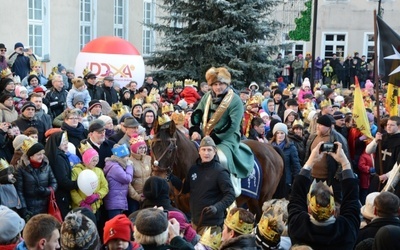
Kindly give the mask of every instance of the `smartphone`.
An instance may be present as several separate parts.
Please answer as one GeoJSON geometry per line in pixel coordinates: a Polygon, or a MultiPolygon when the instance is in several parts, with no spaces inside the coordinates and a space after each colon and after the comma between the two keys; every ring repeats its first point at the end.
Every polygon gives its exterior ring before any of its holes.
{"type": "Polygon", "coordinates": [[[29,48],[25,48],[24,47],[23,52],[28,52],[29,50],[29,48]]]}
{"type": "Polygon", "coordinates": [[[337,149],[337,144],[331,143],[323,143],[320,148],[320,152],[331,152],[336,153],[337,149]]]}

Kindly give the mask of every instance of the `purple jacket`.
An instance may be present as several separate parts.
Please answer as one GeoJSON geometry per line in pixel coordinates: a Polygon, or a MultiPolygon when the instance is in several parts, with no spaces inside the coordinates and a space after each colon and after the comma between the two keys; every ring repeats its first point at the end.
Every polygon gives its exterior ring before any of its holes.
{"type": "Polygon", "coordinates": [[[112,210],[117,209],[128,210],[128,204],[127,200],[128,192],[128,186],[131,182],[133,177],[133,166],[129,165],[124,169],[126,162],[120,158],[113,156],[110,158],[106,158],[105,162],[104,173],[108,182],[109,187],[109,191],[103,200],[105,205],[105,210],[112,210]]]}

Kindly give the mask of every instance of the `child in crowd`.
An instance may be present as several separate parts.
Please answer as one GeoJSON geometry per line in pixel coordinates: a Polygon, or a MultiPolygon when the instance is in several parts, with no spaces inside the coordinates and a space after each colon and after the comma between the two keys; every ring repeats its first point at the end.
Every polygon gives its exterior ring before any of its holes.
{"type": "Polygon", "coordinates": [[[26,88],[18,85],[18,86],[15,87],[15,95],[16,97],[14,99],[15,109],[17,110],[18,114],[21,114],[21,109],[23,105],[27,102],[28,94],[28,92],[26,88]]]}
{"type": "Polygon", "coordinates": [[[67,101],[66,99],[67,104],[67,108],[71,109],[75,108],[74,107],[73,103],[74,97],[79,95],[83,97],[84,103],[84,108],[88,109],[87,108],[89,107],[89,103],[91,100],[91,98],[88,91],[83,79],[79,78],[73,78],[72,81],[73,85],[71,90],[68,92],[67,97],[67,101]]]}

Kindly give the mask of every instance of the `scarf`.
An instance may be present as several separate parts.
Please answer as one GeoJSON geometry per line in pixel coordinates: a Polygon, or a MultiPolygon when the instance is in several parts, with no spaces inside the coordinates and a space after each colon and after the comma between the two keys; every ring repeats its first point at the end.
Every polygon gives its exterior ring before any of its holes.
{"type": "Polygon", "coordinates": [[[39,169],[41,167],[42,163],[43,162],[40,162],[34,161],[30,159],[29,161],[32,168],[37,169],[39,169]]]}
{"type": "Polygon", "coordinates": [[[278,144],[278,143],[274,142],[270,143],[274,146],[276,146],[283,150],[285,146],[286,142],[285,144],[285,141],[282,141],[282,142],[278,144]]]}
{"type": "Polygon", "coordinates": [[[212,103],[215,104],[220,104],[223,99],[228,92],[229,90],[228,86],[221,94],[217,96],[214,91],[211,91],[212,103]]]}
{"type": "Polygon", "coordinates": [[[115,134],[115,131],[112,129],[105,129],[106,132],[105,133],[106,138],[108,138],[115,134]]]}
{"type": "Polygon", "coordinates": [[[68,125],[67,123],[63,122],[61,126],[61,130],[67,131],[69,137],[70,136],[83,139],[85,139],[81,137],[85,134],[84,133],[85,129],[83,125],[80,123],[77,124],[79,125],[75,128],[68,125]]]}

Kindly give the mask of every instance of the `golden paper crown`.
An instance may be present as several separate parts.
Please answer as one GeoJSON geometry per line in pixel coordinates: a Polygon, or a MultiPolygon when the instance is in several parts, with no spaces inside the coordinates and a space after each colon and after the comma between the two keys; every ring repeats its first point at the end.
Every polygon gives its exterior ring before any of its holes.
{"type": "Polygon", "coordinates": [[[345,107],[343,107],[339,110],[344,114],[351,113],[351,112],[350,108],[343,106],[345,107]]]}
{"type": "Polygon", "coordinates": [[[332,84],[336,85],[337,83],[336,79],[333,79],[331,82],[331,86],[332,84]]]}
{"type": "Polygon", "coordinates": [[[48,80],[53,80],[53,79],[56,74],[56,73],[52,71],[49,75],[48,78],[48,80]]]}
{"type": "Polygon", "coordinates": [[[326,99],[322,101],[321,102],[319,106],[322,108],[327,107],[332,105],[331,100],[330,99],[326,99]]]}
{"type": "Polygon", "coordinates": [[[333,212],[335,208],[335,204],[334,200],[332,187],[328,187],[326,183],[321,181],[317,182],[316,182],[315,178],[314,180],[310,187],[310,190],[307,196],[309,205],[309,207],[315,219],[319,221],[327,220],[327,219],[331,217],[333,212]],[[317,203],[315,194],[322,192],[329,192],[330,196],[329,204],[326,206],[321,206],[321,205],[317,203]],[[314,193],[314,195],[311,194],[314,193]]]}
{"type": "Polygon", "coordinates": [[[146,103],[157,102],[155,94],[149,94],[146,98],[146,103]]]}
{"type": "Polygon", "coordinates": [[[52,73],[57,74],[58,72],[58,67],[56,66],[55,65],[52,69],[52,73]]]}
{"type": "Polygon", "coordinates": [[[298,126],[304,127],[304,123],[301,119],[297,119],[293,122],[292,127],[293,127],[297,125],[300,125],[298,126]]]}
{"type": "Polygon", "coordinates": [[[117,112],[121,109],[123,105],[122,102],[119,102],[112,104],[112,110],[116,112],[117,112]]]}
{"type": "Polygon", "coordinates": [[[330,60],[326,60],[326,64],[330,63],[330,60]]]}
{"type": "Polygon", "coordinates": [[[11,72],[10,68],[6,67],[8,68],[3,69],[1,72],[1,78],[5,78],[11,74],[13,73],[11,72]]]}
{"type": "Polygon", "coordinates": [[[290,96],[291,92],[291,90],[287,88],[285,88],[282,93],[282,95],[286,96],[290,96]]]}
{"type": "Polygon", "coordinates": [[[38,67],[42,66],[41,65],[41,62],[37,60],[35,61],[33,61],[31,65],[31,67],[37,66],[38,67]]]}
{"type": "Polygon", "coordinates": [[[165,89],[171,88],[172,90],[174,88],[174,84],[171,82],[169,82],[165,84],[165,89]]]}
{"type": "Polygon", "coordinates": [[[227,217],[224,222],[226,226],[235,231],[238,233],[243,234],[241,235],[251,234],[251,233],[253,229],[253,224],[251,223],[247,223],[242,220],[240,220],[240,212],[239,210],[234,214],[232,215],[229,210],[227,217]]]}
{"type": "Polygon", "coordinates": [[[246,105],[251,105],[255,104],[259,105],[261,104],[261,100],[258,96],[254,96],[250,98],[249,98],[246,105]]]}
{"type": "Polygon", "coordinates": [[[133,135],[129,141],[130,145],[133,145],[139,142],[144,142],[144,138],[141,136],[139,136],[133,137],[133,135]]]}
{"type": "Polygon", "coordinates": [[[37,76],[37,72],[36,71],[32,71],[28,74],[30,75],[34,75],[37,76]]]}
{"type": "Polygon", "coordinates": [[[2,158],[0,158],[0,170],[2,170],[8,168],[10,166],[8,162],[2,158]]]}
{"type": "Polygon", "coordinates": [[[141,99],[136,98],[132,99],[132,107],[136,106],[137,105],[142,105],[143,101],[142,99],[141,99]]]}
{"type": "Polygon", "coordinates": [[[317,82],[314,86],[313,92],[314,90],[314,92],[319,89],[320,89],[321,85],[318,83],[317,82]]]}
{"type": "Polygon", "coordinates": [[[270,85],[271,90],[273,87],[278,87],[278,83],[276,82],[272,82],[270,85]]]}
{"type": "Polygon", "coordinates": [[[197,82],[196,82],[191,79],[185,79],[184,81],[184,85],[187,86],[192,86],[196,83],[197,85],[197,82]]]}
{"type": "Polygon", "coordinates": [[[283,214],[273,216],[273,213],[270,212],[271,208],[268,211],[263,214],[257,226],[259,233],[270,242],[276,243],[280,242],[280,237],[284,229],[283,214]]]}
{"type": "Polygon", "coordinates": [[[212,249],[213,250],[218,250],[222,242],[222,232],[218,232],[218,234],[216,231],[212,233],[211,232],[211,227],[208,227],[203,234],[200,239],[200,243],[212,249]]]}
{"type": "Polygon", "coordinates": [[[175,123],[177,125],[184,125],[185,121],[185,115],[184,111],[180,112],[179,111],[175,111],[171,116],[171,118],[175,123]]]}
{"type": "Polygon", "coordinates": [[[165,124],[166,123],[170,122],[171,120],[171,119],[167,114],[163,114],[163,115],[158,117],[158,122],[159,126],[161,126],[165,124]]]}
{"type": "Polygon", "coordinates": [[[159,90],[156,88],[152,88],[149,94],[150,95],[155,95],[159,93],[159,90]]]}
{"type": "Polygon", "coordinates": [[[33,139],[29,138],[30,139],[25,139],[23,142],[22,146],[21,147],[21,151],[22,149],[23,153],[27,153],[28,150],[36,143],[33,139]]]}
{"type": "Polygon", "coordinates": [[[83,71],[83,75],[84,77],[90,73],[92,72],[90,70],[87,66],[83,71]]]}
{"type": "Polygon", "coordinates": [[[287,86],[287,90],[288,88],[290,90],[295,88],[295,85],[292,83],[291,83],[287,86]]]}
{"type": "Polygon", "coordinates": [[[117,112],[118,117],[122,117],[125,113],[129,113],[130,111],[129,112],[129,107],[125,105],[123,105],[117,112]]]}
{"type": "Polygon", "coordinates": [[[171,103],[164,103],[162,106],[162,114],[165,114],[169,112],[174,112],[174,105],[171,103]]]}
{"type": "Polygon", "coordinates": [[[183,82],[181,81],[175,81],[174,83],[176,88],[177,87],[180,86],[178,87],[183,87],[183,82]]]}
{"type": "Polygon", "coordinates": [[[80,145],[78,149],[81,155],[83,155],[83,153],[89,149],[93,148],[90,144],[86,139],[85,139],[81,141],[80,144],[80,145]]]}

